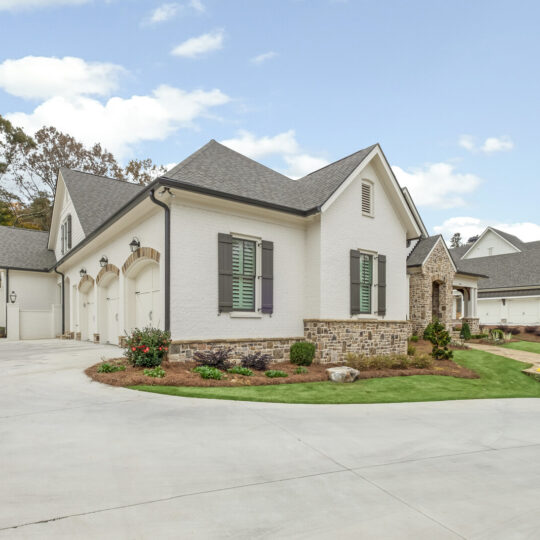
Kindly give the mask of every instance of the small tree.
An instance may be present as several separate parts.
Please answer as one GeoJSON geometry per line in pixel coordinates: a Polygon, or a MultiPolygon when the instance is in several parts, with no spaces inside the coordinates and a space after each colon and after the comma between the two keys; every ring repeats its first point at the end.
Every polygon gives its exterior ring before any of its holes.
{"type": "Polygon", "coordinates": [[[460,233],[459,232],[455,232],[450,240],[451,248],[456,248],[462,246],[462,238],[460,233]]]}
{"type": "Polygon", "coordinates": [[[451,350],[448,347],[451,340],[450,334],[439,320],[435,318],[426,328],[424,332],[424,339],[429,340],[432,344],[432,355],[434,359],[444,360],[452,358],[453,354],[451,350]]]}
{"type": "Polygon", "coordinates": [[[466,322],[464,322],[461,329],[460,333],[460,337],[465,340],[467,340],[471,339],[471,332],[469,324],[466,322]]]}

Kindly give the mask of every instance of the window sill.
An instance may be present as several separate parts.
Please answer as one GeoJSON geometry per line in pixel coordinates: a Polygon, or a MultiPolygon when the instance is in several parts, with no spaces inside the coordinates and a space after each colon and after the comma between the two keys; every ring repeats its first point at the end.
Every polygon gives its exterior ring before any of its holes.
{"type": "Polygon", "coordinates": [[[264,316],[260,313],[256,312],[230,312],[229,314],[231,318],[261,318],[264,316]]]}

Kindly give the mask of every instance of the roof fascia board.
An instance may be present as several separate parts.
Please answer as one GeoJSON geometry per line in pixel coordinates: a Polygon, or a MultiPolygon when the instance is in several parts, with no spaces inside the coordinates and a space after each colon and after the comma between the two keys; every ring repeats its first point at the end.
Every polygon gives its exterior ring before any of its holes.
{"type": "Polygon", "coordinates": [[[56,238],[56,233],[53,237],[51,234],[53,230],[57,231],[56,230],[59,223],[59,214],[60,210],[57,210],[57,202],[58,190],[60,179],[64,190],[67,190],[67,187],[59,169],[57,176],[54,198],[53,203],[53,211],[52,215],[50,229],[49,227],[48,241],[47,245],[50,250],[54,249],[52,246],[52,238],[56,238]]]}
{"type": "Polygon", "coordinates": [[[52,269],[42,269],[24,268],[22,267],[10,266],[5,265],[0,267],[1,268],[6,270],[21,271],[31,272],[46,273],[50,273],[52,269]]]}
{"type": "Polygon", "coordinates": [[[403,187],[402,190],[404,194],[404,198],[409,206],[409,208],[414,216],[420,229],[421,229],[422,233],[425,237],[429,236],[427,229],[410,194],[410,193],[406,187],[403,187]]]}
{"type": "Polygon", "coordinates": [[[540,288],[540,287],[537,283],[533,285],[528,285],[512,287],[489,288],[481,288],[482,292],[488,292],[507,291],[522,290],[540,288]]]}

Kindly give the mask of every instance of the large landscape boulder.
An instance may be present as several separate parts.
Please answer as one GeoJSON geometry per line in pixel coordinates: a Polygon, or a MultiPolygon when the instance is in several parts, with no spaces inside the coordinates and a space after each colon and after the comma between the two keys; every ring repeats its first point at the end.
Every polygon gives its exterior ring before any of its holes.
{"type": "Polygon", "coordinates": [[[337,367],[333,367],[326,370],[329,380],[340,383],[353,382],[358,378],[359,371],[353,368],[345,366],[341,366],[337,367]]]}

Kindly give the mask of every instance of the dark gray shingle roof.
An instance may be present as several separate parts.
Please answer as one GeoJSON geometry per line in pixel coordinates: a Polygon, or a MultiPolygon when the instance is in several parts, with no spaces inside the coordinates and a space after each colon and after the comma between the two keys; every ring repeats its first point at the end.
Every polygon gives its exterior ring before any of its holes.
{"type": "Polygon", "coordinates": [[[490,228],[516,247],[516,248],[521,249],[524,243],[516,236],[494,228],[490,226],[490,228]]]}
{"type": "Polygon", "coordinates": [[[409,255],[407,259],[407,266],[410,267],[421,266],[424,262],[433,248],[437,242],[441,237],[441,235],[436,235],[425,238],[421,238],[417,243],[409,255]]]}
{"type": "Polygon", "coordinates": [[[143,186],[130,183],[110,178],[64,168],[60,170],[86,237],[95,230],[133,198],[142,190],[143,186]]]}
{"type": "Polygon", "coordinates": [[[459,254],[454,248],[450,252],[458,268],[470,273],[483,274],[490,277],[479,280],[479,289],[494,288],[530,287],[540,285],[540,249],[528,249],[518,253],[513,253],[467,259],[460,259],[459,254]]]}
{"type": "Polygon", "coordinates": [[[301,212],[308,212],[323,204],[364,159],[375,146],[364,149],[297,180],[293,180],[238,153],[215,141],[211,141],[165,174],[166,177],[186,186],[192,186],[262,202],[301,212]]]}
{"type": "Polygon", "coordinates": [[[56,261],[55,256],[53,251],[47,249],[48,239],[48,232],[28,229],[0,226],[0,267],[6,267],[33,270],[47,270],[54,265],[56,261]]]}

